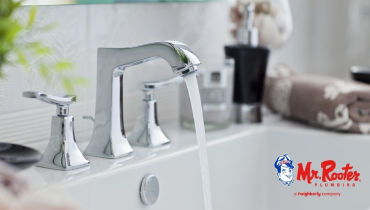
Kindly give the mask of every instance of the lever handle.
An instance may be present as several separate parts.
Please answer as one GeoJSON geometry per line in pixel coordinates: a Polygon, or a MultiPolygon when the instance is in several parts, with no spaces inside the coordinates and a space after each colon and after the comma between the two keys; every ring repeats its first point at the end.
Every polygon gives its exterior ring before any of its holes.
{"type": "Polygon", "coordinates": [[[23,96],[27,98],[34,98],[49,104],[53,104],[57,106],[56,110],[57,112],[57,116],[52,116],[51,131],[49,143],[44,152],[44,158],[39,162],[37,166],[54,169],[61,170],[70,170],[79,168],[89,166],[90,162],[84,157],[78,146],[76,142],[74,131],[74,117],[69,115],[69,105],[74,102],[76,102],[76,95],[52,95],[35,91],[23,91],[23,96]]]}
{"type": "Polygon", "coordinates": [[[137,84],[137,88],[143,91],[153,91],[166,88],[167,87],[178,84],[182,83],[184,80],[185,79],[181,76],[177,76],[172,78],[160,81],[146,82],[142,82],[137,84]]]}
{"type": "Polygon", "coordinates": [[[35,98],[46,103],[52,104],[63,107],[65,106],[69,106],[71,103],[76,102],[76,96],[74,95],[61,95],[55,96],[57,95],[52,95],[35,91],[25,91],[24,93],[23,91],[23,96],[27,98],[35,98]]]}
{"type": "Polygon", "coordinates": [[[82,116],[83,119],[90,120],[94,123],[95,123],[95,118],[92,116],[82,116]]]}
{"type": "Polygon", "coordinates": [[[74,102],[76,102],[76,96],[74,95],[59,95],[57,96],[43,93],[35,91],[25,91],[24,93],[23,91],[23,96],[27,98],[33,98],[37,99],[46,103],[53,104],[57,106],[57,115],[60,116],[68,116],[69,114],[69,105],[74,102]]]}

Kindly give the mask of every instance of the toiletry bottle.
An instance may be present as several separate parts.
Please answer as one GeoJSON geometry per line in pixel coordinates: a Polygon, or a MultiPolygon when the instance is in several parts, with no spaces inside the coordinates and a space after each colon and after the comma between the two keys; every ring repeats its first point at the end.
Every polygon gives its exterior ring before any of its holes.
{"type": "MultiPolygon", "coordinates": [[[[199,68],[197,79],[201,98],[204,121],[206,130],[214,130],[228,127],[231,121],[232,107],[232,97],[233,87],[232,83],[233,79],[234,63],[234,59],[230,58],[223,59],[211,59],[213,60],[202,59],[203,63],[203,66],[199,68]]],[[[185,84],[180,84],[180,119],[182,127],[194,129],[194,123],[190,101],[186,86],[185,84]]]]}
{"type": "Polygon", "coordinates": [[[234,104],[234,120],[238,123],[242,123],[246,122],[253,123],[258,123],[262,122],[261,105],[264,83],[265,74],[267,66],[269,54],[269,49],[266,47],[258,46],[258,29],[253,27],[254,11],[255,7],[254,3],[245,4],[243,19],[243,26],[239,29],[237,34],[238,40],[238,44],[225,46],[225,55],[235,59],[234,84],[233,100],[234,104]]]}

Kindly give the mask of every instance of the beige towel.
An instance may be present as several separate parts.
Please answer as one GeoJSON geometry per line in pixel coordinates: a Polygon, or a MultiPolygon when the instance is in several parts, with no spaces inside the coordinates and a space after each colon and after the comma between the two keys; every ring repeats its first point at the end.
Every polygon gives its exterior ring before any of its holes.
{"type": "Polygon", "coordinates": [[[366,134],[370,133],[370,85],[353,81],[348,81],[340,79],[327,77],[298,74],[293,71],[286,65],[278,65],[268,73],[265,84],[264,95],[264,102],[266,106],[275,112],[281,113],[285,116],[325,127],[332,129],[358,133],[362,133],[366,134]]]}

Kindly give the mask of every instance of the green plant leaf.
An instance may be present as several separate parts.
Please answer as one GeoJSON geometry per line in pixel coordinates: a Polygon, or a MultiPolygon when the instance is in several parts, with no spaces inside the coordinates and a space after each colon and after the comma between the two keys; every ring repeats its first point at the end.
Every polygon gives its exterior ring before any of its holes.
{"type": "Polygon", "coordinates": [[[59,25],[56,23],[51,23],[41,27],[36,26],[38,6],[34,6],[30,7],[27,21],[25,24],[15,16],[13,14],[21,5],[22,0],[0,0],[0,77],[6,77],[5,72],[1,67],[6,64],[19,65],[25,70],[29,70],[33,67],[36,67],[40,75],[46,82],[50,82],[51,76],[52,74],[61,79],[61,85],[66,92],[71,93],[73,92],[75,87],[88,85],[88,80],[85,78],[80,76],[66,75],[67,71],[73,70],[74,65],[71,61],[58,59],[54,62],[45,62],[49,57],[42,55],[51,55],[53,52],[53,48],[45,45],[42,40],[37,40],[33,42],[28,42],[23,39],[20,39],[20,35],[27,37],[33,32],[40,34],[54,29],[59,25]],[[31,66],[30,61],[34,61],[31,66]]]}
{"type": "Polygon", "coordinates": [[[54,64],[53,69],[58,72],[62,72],[70,70],[73,68],[73,63],[69,61],[63,60],[62,61],[58,61],[54,64]]]}
{"type": "Polygon", "coordinates": [[[41,47],[43,48],[39,48],[35,49],[35,53],[39,55],[50,55],[52,51],[51,52],[51,48],[47,47],[41,47]]]}
{"type": "Polygon", "coordinates": [[[42,28],[41,30],[45,32],[50,31],[58,27],[59,25],[59,24],[55,22],[56,23],[51,23],[43,27],[42,28]]]}
{"type": "Polygon", "coordinates": [[[25,47],[38,55],[50,55],[52,52],[51,48],[39,42],[29,42],[31,43],[27,43],[25,47]]]}
{"type": "Polygon", "coordinates": [[[3,39],[9,42],[13,42],[19,33],[20,32],[21,32],[23,28],[22,27],[18,20],[8,19],[0,19],[0,27],[1,35],[2,39],[3,39]]]}
{"type": "Polygon", "coordinates": [[[49,71],[45,63],[40,63],[39,66],[39,71],[41,75],[44,79],[48,81],[49,79],[49,71]]]}
{"type": "Polygon", "coordinates": [[[29,65],[27,58],[25,57],[21,51],[17,50],[16,52],[15,50],[15,54],[17,57],[17,62],[25,68],[28,69],[29,65]]]}
{"type": "Polygon", "coordinates": [[[89,82],[88,81],[85,77],[77,77],[73,78],[74,85],[75,84],[81,86],[87,86],[89,82]]]}
{"type": "Polygon", "coordinates": [[[21,1],[5,0],[1,0],[0,3],[0,17],[4,17],[7,18],[11,16],[14,10],[21,6],[21,1]]]}
{"type": "Polygon", "coordinates": [[[74,90],[73,85],[73,84],[69,78],[65,77],[62,79],[62,83],[64,88],[67,92],[68,93],[73,93],[74,90]]]}
{"type": "Polygon", "coordinates": [[[33,23],[34,23],[37,12],[37,6],[32,6],[30,10],[30,12],[27,26],[28,28],[32,27],[33,23]]]}

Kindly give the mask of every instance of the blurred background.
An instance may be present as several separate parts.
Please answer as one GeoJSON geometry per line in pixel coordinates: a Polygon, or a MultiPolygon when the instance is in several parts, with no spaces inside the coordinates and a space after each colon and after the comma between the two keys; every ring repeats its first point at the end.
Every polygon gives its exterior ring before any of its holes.
{"type": "MultiPolygon", "coordinates": [[[[35,25],[57,22],[59,26],[50,32],[41,34],[35,33],[21,38],[25,40],[38,39],[55,50],[53,56],[46,58],[52,60],[56,57],[71,60],[74,64],[73,74],[84,76],[88,81],[87,87],[76,89],[77,103],[71,107],[71,114],[75,116],[75,128],[78,141],[89,141],[93,123],[82,119],[82,115],[94,115],[96,87],[96,60],[98,47],[128,47],[161,40],[176,40],[187,44],[197,53],[201,60],[210,56],[222,59],[224,55],[224,46],[235,42],[230,30],[235,27],[230,18],[230,8],[235,5],[235,1],[208,1],[180,3],[176,2],[157,3],[135,2],[116,4],[73,4],[77,3],[113,3],[100,0],[84,1],[80,2],[70,1],[48,1],[31,0],[23,2],[27,5],[41,4],[46,6],[39,6],[35,25]],[[69,4],[52,6],[44,4],[69,4]]],[[[272,50],[268,66],[286,62],[295,71],[346,78],[350,78],[349,69],[353,65],[370,66],[370,0],[291,0],[290,5],[293,22],[293,32],[289,40],[280,48],[272,50]]],[[[52,93],[60,93],[64,91],[60,86],[57,76],[50,83],[46,83],[32,64],[27,72],[16,66],[3,66],[7,76],[0,80],[0,140],[24,143],[48,140],[49,134],[50,117],[55,111],[53,106],[22,98],[22,91],[34,90],[52,93]]],[[[129,131],[133,126],[136,115],[136,108],[143,94],[135,88],[136,82],[159,80],[173,76],[170,67],[162,59],[131,68],[124,76],[125,127],[129,131]]],[[[156,92],[160,123],[179,120],[179,87],[173,87],[156,92]]],[[[14,14],[25,21],[28,16],[30,6],[23,6],[14,14]]]]}

